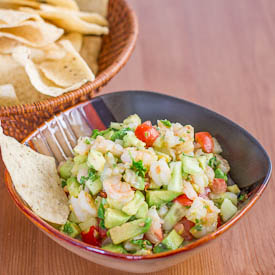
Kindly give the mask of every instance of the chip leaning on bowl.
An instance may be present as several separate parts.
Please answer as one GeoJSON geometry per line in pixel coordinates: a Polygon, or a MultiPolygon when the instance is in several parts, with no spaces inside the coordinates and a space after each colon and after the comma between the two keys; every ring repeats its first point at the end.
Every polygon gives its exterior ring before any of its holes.
{"type": "Polygon", "coordinates": [[[31,103],[51,97],[55,97],[78,88],[88,81],[93,81],[98,69],[97,60],[101,46],[101,35],[108,34],[108,23],[106,19],[108,1],[89,0],[79,1],[80,6],[89,3],[90,10],[80,11],[77,1],[69,0],[54,1],[49,0],[44,3],[37,1],[15,0],[0,0],[0,64],[6,64],[0,68],[0,89],[10,84],[15,92],[7,95],[0,93],[0,106],[31,103]]]}
{"type": "Polygon", "coordinates": [[[138,115],[132,115],[120,123],[112,122],[109,128],[103,131],[94,130],[91,137],[81,137],[74,149],[74,158],[60,164],[58,169],[61,180],[57,175],[54,159],[39,154],[12,139],[1,134],[0,141],[3,159],[17,191],[37,215],[59,227],[60,231],[72,237],[113,252],[146,255],[176,249],[217,229],[220,225],[228,220],[237,212],[238,206],[247,196],[230,178],[228,174],[230,167],[228,163],[220,154],[222,150],[217,140],[207,132],[199,132],[195,134],[192,125],[183,126],[179,123],[173,123],[167,120],[159,120],[154,127],[149,120],[142,123],[138,115]],[[27,177],[20,177],[20,170],[29,175],[35,175],[35,182],[27,177]],[[47,182],[47,175],[52,179],[47,182]]]}

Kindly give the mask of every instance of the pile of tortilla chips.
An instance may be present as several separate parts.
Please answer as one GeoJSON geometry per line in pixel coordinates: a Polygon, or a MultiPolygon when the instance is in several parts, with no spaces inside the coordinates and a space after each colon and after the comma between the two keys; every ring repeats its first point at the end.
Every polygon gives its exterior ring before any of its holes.
{"type": "Polygon", "coordinates": [[[31,103],[52,97],[58,96],[78,88],[88,81],[93,81],[98,70],[97,60],[101,47],[102,35],[108,34],[108,23],[106,19],[108,0],[24,0],[0,0],[0,106],[4,106],[31,103]]]}

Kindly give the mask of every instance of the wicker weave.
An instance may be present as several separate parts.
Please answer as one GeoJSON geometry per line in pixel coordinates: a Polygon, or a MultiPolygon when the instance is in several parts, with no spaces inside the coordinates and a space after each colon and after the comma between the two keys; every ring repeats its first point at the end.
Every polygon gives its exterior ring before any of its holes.
{"type": "Polygon", "coordinates": [[[133,11],[128,6],[125,0],[109,0],[108,17],[110,31],[108,35],[103,37],[103,44],[99,58],[99,73],[94,82],[87,83],[77,90],[70,92],[58,97],[49,99],[31,104],[20,105],[7,107],[0,107],[0,113],[1,125],[6,135],[12,136],[20,141],[28,134],[37,128],[44,121],[48,119],[55,114],[77,103],[93,97],[94,93],[99,91],[100,88],[107,84],[109,80],[115,76],[128,60],[134,48],[136,42],[138,31],[137,19],[133,11]]]}

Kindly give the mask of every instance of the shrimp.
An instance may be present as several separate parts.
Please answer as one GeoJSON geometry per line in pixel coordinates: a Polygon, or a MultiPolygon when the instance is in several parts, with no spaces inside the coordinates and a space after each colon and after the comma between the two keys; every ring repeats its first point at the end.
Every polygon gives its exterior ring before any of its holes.
{"type": "Polygon", "coordinates": [[[89,144],[85,141],[88,140],[90,141],[88,142],[92,142],[89,137],[80,137],[78,140],[77,144],[74,148],[74,151],[78,154],[83,155],[88,154],[89,150],[91,146],[91,144],[89,144]]]}
{"type": "Polygon", "coordinates": [[[149,175],[158,186],[166,185],[170,182],[171,176],[171,171],[168,165],[164,159],[160,159],[159,161],[153,161],[151,164],[149,175]]]}
{"type": "Polygon", "coordinates": [[[148,231],[145,235],[148,240],[152,243],[154,244],[158,243],[162,241],[163,237],[162,227],[163,221],[159,216],[158,214],[155,206],[153,206],[149,209],[148,214],[148,218],[149,216],[152,220],[151,226],[150,227],[148,231]]]}
{"type": "Polygon", "coordinates": [[[122,204],[125,204],[130,201],[134,198],[134,192],[129,184],[121,181],[121,175],[116,175],[118,176],[112,176],[108,178],[106,178],[103,182],[103,187],[106,193],[107,193],[107,197],[111,199],[111,200],[118,201],[122,204]]]}
{"type": "Polygon", "coordinates": [[[108,152],[110,152],[115,156],[119,156],[121,155],[123,151],[123,147],[121,145],[110,140],[106,140],[105,138],[101,136],[97,136],[91,148],[100,152],[104,154],[108,152]]]}
{"type": "Polygon", "coordinates": [[[194,200],[198,197],[198,196],[192,185],[189,181],[185,181],[184,179],[183,184],[183,192],[189,199],[194,200]]]}

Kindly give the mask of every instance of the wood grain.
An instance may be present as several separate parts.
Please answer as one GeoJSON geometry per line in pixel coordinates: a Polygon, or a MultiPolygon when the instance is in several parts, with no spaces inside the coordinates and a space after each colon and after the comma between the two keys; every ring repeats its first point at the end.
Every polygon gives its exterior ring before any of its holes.
{"type": "MultiPolygon", "coordinates": [[[[208,107],[234,120],[253,134],[264,146],[273,159],[275,152],[274,142],[275,138],[274,120],[275,116],[275,0],[208,0],[169,0],[132,0],[130,3],[138,14],[140,26],[140,35],[135,52],[128,64],[116,78],[102,92],[131,89],[144,89],[158,91],[186,99],[208,107]]],[[[272,178],[269,186],[261,199],[244,218],[223,237],[208,248],[179,265],[158,273],[163,275],[194,274],[275,274],[275,236],[274,232],[275,222],[274,210],[275,206],[275,184],[272,178]]],[[[98,266],[80,258],[62,248],[49,239],[31,224],[15,207],[1,179],[0,188],[0,275],[27,274],[55,275],[86,274],[127,274],[98,266]]]]}

